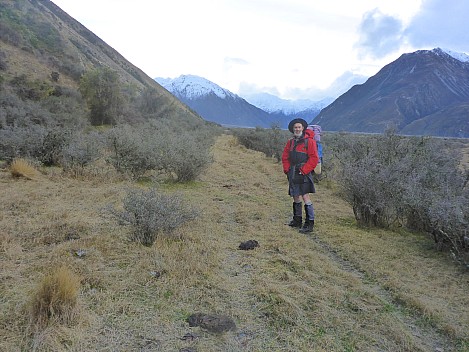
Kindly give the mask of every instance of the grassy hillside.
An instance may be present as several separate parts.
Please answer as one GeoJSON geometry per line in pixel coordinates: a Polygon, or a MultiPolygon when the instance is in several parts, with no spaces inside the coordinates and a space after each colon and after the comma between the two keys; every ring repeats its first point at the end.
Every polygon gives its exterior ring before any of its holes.
{"type": "MultiPolygon", "coordinates": [[[[6,110],[4,114],[5,121],[0,120],[0,129],[7,125],[21,124],[14,120],[22,120],[25,116],[37,114],[37,110],[44,109],[50,114],[56,114],[58,108],[50,101],[59,100],[60,106],[76,110],[83,114],[82,110],[87,108],[78,91],[81,77],[93,71],[106,68],[117,74],[123,103],[126,108],[122,113],[125,121],[136,121],[142,112],[136,106],[139,99],[145,91],[150,92],[157,107],[153,109],[151,118],[167,118],[177,121],[201,124],[204,120],[152,79],[97,36],[50,1],[0,0],[0,85],[2,108],[6,110]]],[[[144,120],[150,116],[143,116],[144,120]]],[[[38,123],[37,118],[32,121],[38,123]]]]}
{"type": "Polygon", "coordinates": [[[313,198],[317,215],[315,234],[303,235],[285,225],[290,216],[291,203],[281,166],[262,154],[242,148],[233,137],[225,135],[219,138],[213,149],[214,162],[198,181],[186,184],[163,184],[160,190],[184,197],[185,203],[197,209],[199,216],[170,236],[161,236],[152,247],[146,247],[129,240],[130,229],[103,215],[102,208],[109,204],[120,206],[127,186],[138,186],[120,180],[106,170],[95,168],[86,178],[70,179],[50,168],[28,178],[14,178],[6,168],[0,171],[0,260],[2,269],[0,283],[0,351],[42,351],[238,351],[469,351],[469,277],[444,256],[430,247],[427,239],[411,233],[361,229],[356,226],[352,212],[345,203],[338,199],[323,180],[313,198]],[[38,286],[49,274],[59,268],[70,284],[70,293],[74,283],[79,283],[76,303],[64,318],[39,326],[31,322],[34,303],[42,294],[38,286]],[[199,326],[190,326],[186,319],[194,313],[221,314],[233,319],[237,329],[219,333],[199,326]],[[239,243],[250,239],[258,240],[260,246],[250,251],[238,250],[239,243]]]}

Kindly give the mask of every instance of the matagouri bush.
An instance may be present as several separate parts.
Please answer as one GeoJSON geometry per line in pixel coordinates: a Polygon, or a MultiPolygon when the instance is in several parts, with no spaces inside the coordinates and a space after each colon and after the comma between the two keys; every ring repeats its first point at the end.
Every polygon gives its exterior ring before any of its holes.
{"type": "Polygon", "coordinates": [[[461,158],[457,149],[451,147],[445,139],[425,137],[405,137],[397,135],[393,130],[388,130],[385,134],[369,136],[346,134],[337,134],[328,140],[328,147],[333,153],[336,166],[334,176],[341,188],[340,194],[352,207],[357,221],[360,225],[381,227],[404,226],[410,229],[429,233],[440,249],[448,249],[456,260],[469,266],[469,241],[467,231],[469,220],[469,191],[467,187],[469,173],[461,168],[460,162],[461,158]]]}
{"type": "Polygon", "coordinates": [[[102,158],[115,168],[118,173],[127,175],[134,179],[138,179],[148,172],[179,182],[185,182],[195,180],[200,174],[212,161],[210,150],[216,134],[210,127],[197,129],[192,131],[185,130],[177,126],[173,126],[171,122],[160,120],[154,120],[146,123],[131,125],[122,124],[106,130],[100,129],[92,129],[88,131],[81,129],[73,130],[66,127],[33,125],[22,127],[13,126],[0,129],[0,159],[10,163],[16,158],[25,158],[36,161],[45,166],[57,166],[62,167],[64,171],[77,175],[82,174],[85,167],[102,158]]]}
{"type": "Polygon", "coordinates": [[[193,180],[209,165],[212,160],[210,152],[210,148],[213,142],[213,137],[208,130],[201,129],[192,131],[180,131],[173,126],[154,122],[137,126],[121,125],[112,129],[107,132],[108,149],[110,153],[107,159],[119,172],[129,174],[135,179],[141,177],[148,171],[153,170],[179,182],[184,182],[193,180]]]}
{"type": "Polygon", "coordinates": [[[239,142],[247,148],[250,149],[262,152],[268,157],[274,157],[279,163],[281,160],[281,156],[286,142],[290,135],[287,131],[281,130],[278,125],[274,125],[269,129],[260,128],[250,129],[234,129],[233,132],[239,142]]]}
{"type": "Polygon", "coordinates": [[[175,229],[189,221],[194,219],[197,215],[197,211],[184,207],[184,203],[180,196],[174,195],[167,195],[160,192],[153,188],[149,189],[133,189],[129,189],[123,199],[123,210],[118,210],[110,205],[106,210],[118,220],[121,225],[129,225],[133,228],[131,238],[136,241],[141,243],[146,246],[152,246],[158,235],[165,234],[171,234],[175,229]]]}

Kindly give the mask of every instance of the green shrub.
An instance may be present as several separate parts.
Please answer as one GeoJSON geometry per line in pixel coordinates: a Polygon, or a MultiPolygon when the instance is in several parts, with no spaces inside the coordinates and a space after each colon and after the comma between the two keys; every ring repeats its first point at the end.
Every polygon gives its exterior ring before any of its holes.
{"type": "Polygon", "coordinates": [[[112,125],[116,124],[118,117],[122,113],[124,105],[124,96],[120,90],[121,84],[117,73],[109,68],[103,67],[86,73],[81,77],[79,89],[86,101],[90,110],[90,120],[91,124],[96,126],[109,124],[112,125]]]}
{"type": "Polygon", "coordinates": [[[183,202],[180,197],[173,195],[166,195],[158,192],[153,188],[148,190],[140,189],[129,189],[126,194],[123,200],[123,210],[119,211],[112,207],[108,207],[108,211],[123,225],[128,225],[132,226],[132,240],[138,241],[144,245],[151,246],[159,235],[164,233],[169,234],[174,230],[188,221],[196,218],[196,212],[192,209],[187,209],[183,207],[183,202]]]}

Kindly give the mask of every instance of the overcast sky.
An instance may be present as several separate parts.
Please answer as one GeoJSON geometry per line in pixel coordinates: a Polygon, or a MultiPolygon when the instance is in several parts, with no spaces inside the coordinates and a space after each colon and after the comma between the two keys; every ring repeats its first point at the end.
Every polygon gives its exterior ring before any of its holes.
{"type": "Polygon", "coordinates": [[[442,48],[469,54],[469,1],[463,0],[229,0],[51,0],[151,77],[174,78],[184,73],[201,76],[239,95],[260,91],[268,92],[286,99],[310,98],[319,99],[339,91],[357,76],[369,77],[404,53],[422,49],[442,48]]]}

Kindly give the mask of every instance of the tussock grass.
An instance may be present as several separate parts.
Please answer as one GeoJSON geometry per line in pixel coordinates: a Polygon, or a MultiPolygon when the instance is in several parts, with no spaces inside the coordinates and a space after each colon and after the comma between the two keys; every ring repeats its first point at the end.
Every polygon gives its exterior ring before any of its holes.
{"type": "Polygon", "coordinates": [[[43,278],[32,297],[31,306],[31,320],[32,324],[42,326],[46,325],[51,321],[55,321],[68,323],[73,320],[77,302],[78,292],[80,284],[80,279],[69,269],[65,267],[60,267],[43,278]]]}
{"type": "Polygon", "coordinates": [[[221,136],[213,148],[214,163],[197,181],[185,184],[162,184],[161,191],[169,195],[179,191],[187,204],[196,205],[200,213],[198,217],[178,228],[169,236],[158,236],[151,247],[128,240],[132,230],[102,216],[100,209],[109,204],[119,205],[132,181],[115,180],[103,182],[46,175],[39,185],[34,182],[14,182],[6,170],[0,172],[0,262],[0,312],[0,350],[74,351],[135,350],[176,351],[191,348],[202,351],[434,351],[438,348],[448,351],[467,352],[469,317],[468,276],[440,253],[435,252],[425,237],[413,233],[363,229],[356,226],[351,209],[333,194],[333,187],[325,187],[320,183],[313,198],[317,217],[315,232],[311,236],[303,235],[283,224],[291,217],[291,203],[281,166],[262,154],[239,146],[231,136],[221,136]],[[70,267],[81,280],[73,324],[49,324],[32,336],[27,334],[30,324],[29,315],[17,308],[31,302],[27,292],[38,292],[37,278],[59,267],[70,267]],[[212,334],[197,327],[188,327],[187,318],[196,312],[226,315],[234,319],[238,330],[220,334],[212,334]],[[258,240],[259,247],[251,251],[238,250],[239,243],[250,239],[258,240]],[[81,249],[87,253],[82,258],[74,254],[81,249]]]}
{"type": "Polygon", "coordinates": [[[24,159],[17,159],[13,160],[10,166],[10,172],[13,177],[22,177],[31,180],[37,179],[40,174],[36,169],[28,160],[24,159]]]}

